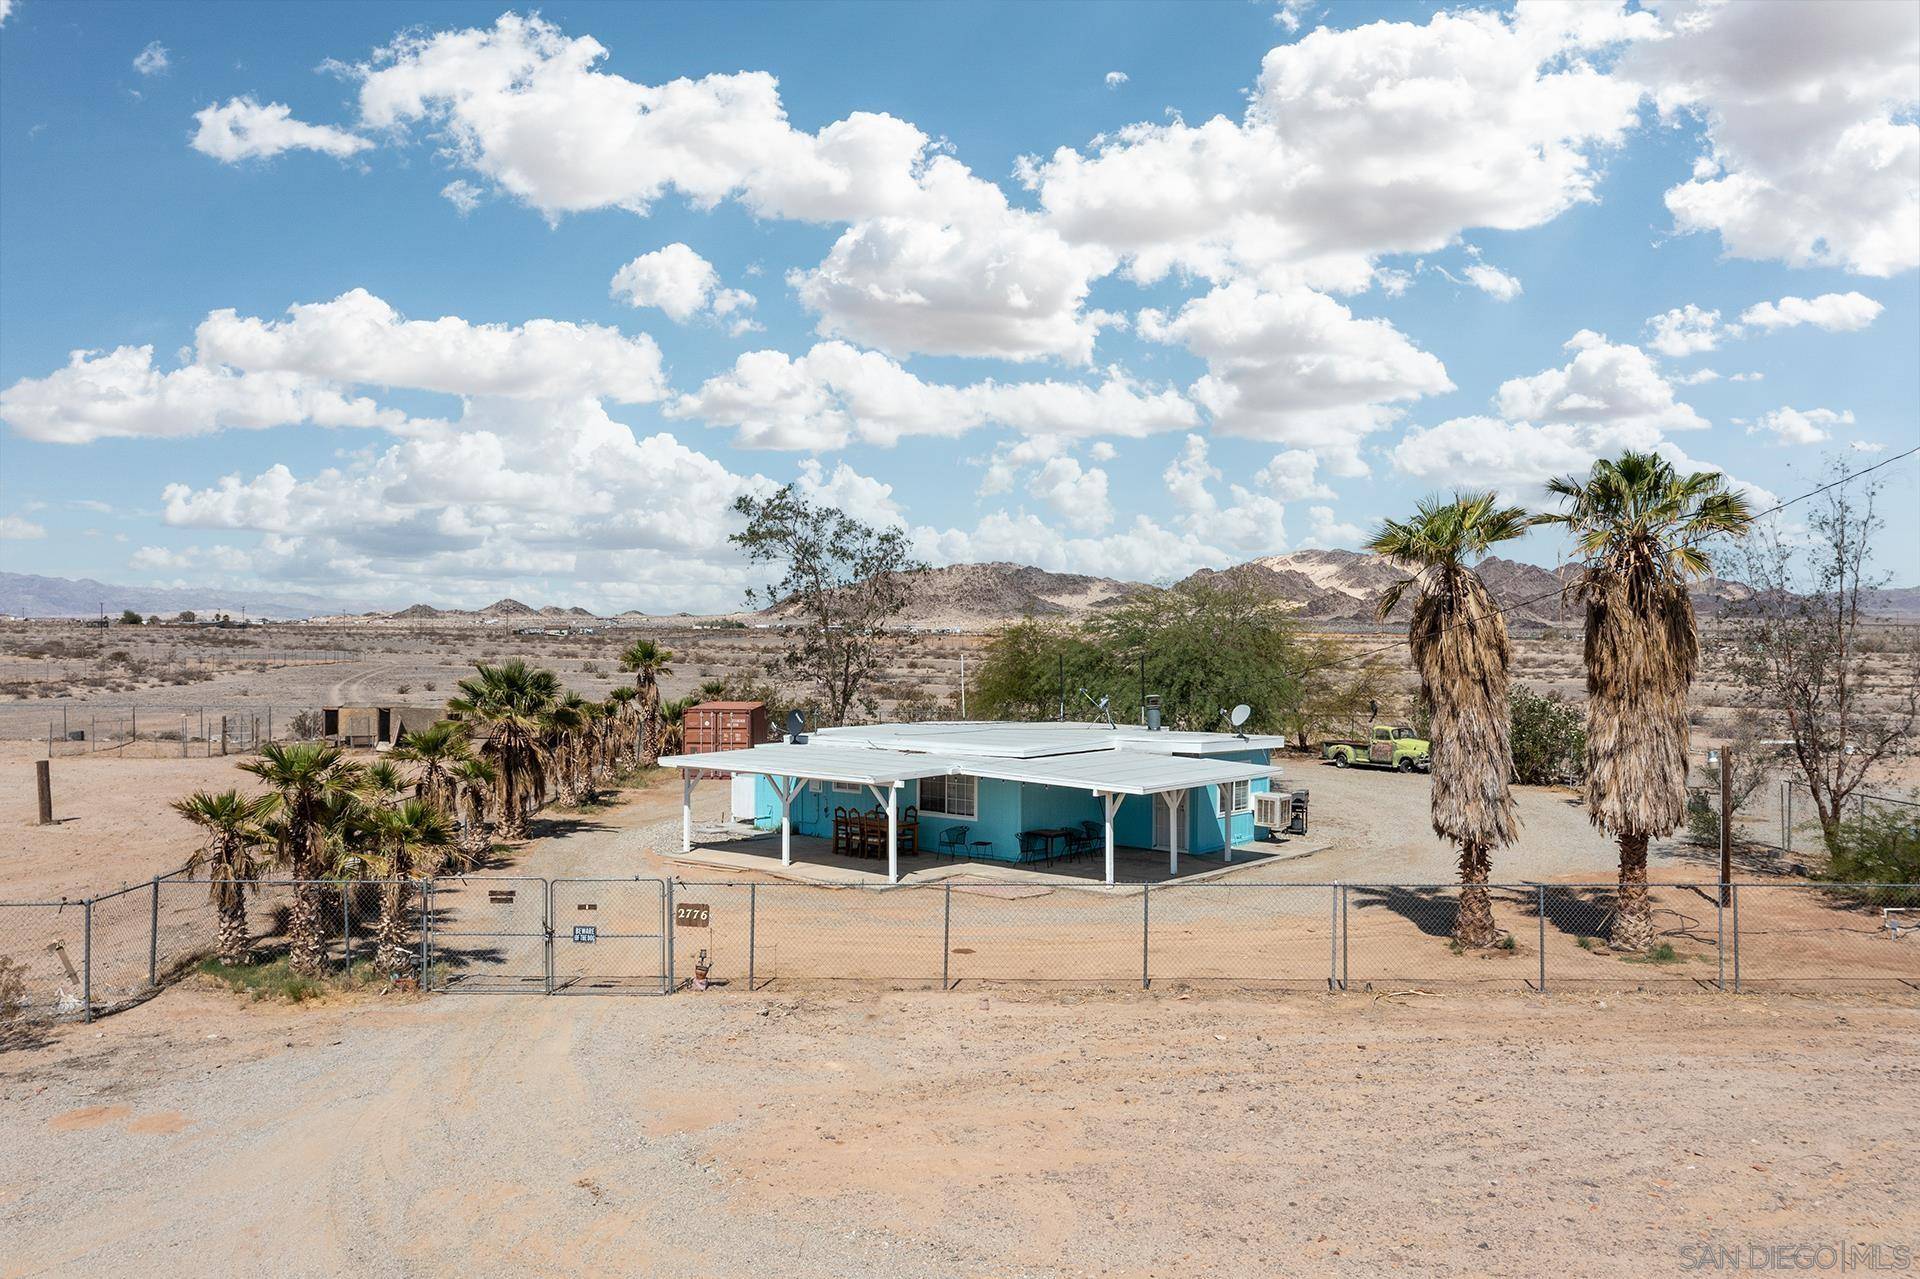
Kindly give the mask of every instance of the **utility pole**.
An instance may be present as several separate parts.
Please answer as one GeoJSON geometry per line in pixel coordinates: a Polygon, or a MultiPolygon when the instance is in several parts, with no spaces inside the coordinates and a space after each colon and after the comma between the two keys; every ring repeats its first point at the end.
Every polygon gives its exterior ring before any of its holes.
{"type": "Polygon", "coordinates": [[[1719,751],[1720,824],[1719,837],[1721,905],[1725,906],[1731,903],[1732,851],[1732,759],[1730,745],[1723,744],[1719,751]]]}
{"type": "Polygon", "coordinates": [[[962,720],[966,719],[967,712],[966,705],[967,684],[966,651],[963,636],[960,649],[960,680],[959,699],[960,713],[962,720]]]}
{"type": "Polygon", "coordinates": [[[1067,696],[1064,651],[1059,656],[1060,697],[1059,702],[1059,721],[1064,722],[1066,718],[1066,710],[1067,696]]]}

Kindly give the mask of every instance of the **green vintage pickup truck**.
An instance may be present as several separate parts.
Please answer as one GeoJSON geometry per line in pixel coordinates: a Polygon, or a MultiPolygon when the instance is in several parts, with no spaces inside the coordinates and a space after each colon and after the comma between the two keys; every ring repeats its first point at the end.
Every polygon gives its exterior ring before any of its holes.
{"type": "Polygon", "coordinates": [[[1394,768],[1402,772],[1431,771],[1431,750],[1429,741],[1416,736],[1410,725],[1373,725],[1368,739],[1333,739],[1323,743],[1323,757],[1341,768],[1357,764],[1394,768]]]}

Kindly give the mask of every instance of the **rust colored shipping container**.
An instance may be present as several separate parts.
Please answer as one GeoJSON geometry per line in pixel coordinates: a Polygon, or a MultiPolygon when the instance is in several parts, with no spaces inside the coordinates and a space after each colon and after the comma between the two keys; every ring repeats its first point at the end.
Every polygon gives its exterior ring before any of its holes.
{"type": "Polygon", "coordinates": [[[747,748],[772,740],[767,711],[763,702],[715,701],[703,703],[687,709],[684,715],[684,751],[689,754],[747,748]]]}

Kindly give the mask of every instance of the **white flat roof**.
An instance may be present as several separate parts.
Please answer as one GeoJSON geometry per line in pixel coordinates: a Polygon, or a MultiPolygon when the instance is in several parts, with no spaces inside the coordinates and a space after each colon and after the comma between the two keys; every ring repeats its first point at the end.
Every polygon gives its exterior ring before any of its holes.
{"type": "Polygon", "coordinates": [[[1110,728],[1103,722],[1051,721],[1036,722],[936,721],[920,723],[893,723],[822,729],[813,735],[820,741],[910,751],[943,751],[976,756],[1034,758],[1097,751],[1123,750],[1164,755],[1213,755],[1285,747],[1285,738],[1278,735],[1240,735],[1226,732],[1148,731],[1144,727],[1127,725],[1110,728]]]}
{"type": "Polygon", "coordinates": [[[1148,794],[1280,775],[1281,769],[1267,765],[1116,748],[1030,758],[854,747],[817,740],[800,744],[778,743],[742,749],[661,758],[661,766],[889,786],[916,778],[953,774],[1122,794],[1148,794]]]}

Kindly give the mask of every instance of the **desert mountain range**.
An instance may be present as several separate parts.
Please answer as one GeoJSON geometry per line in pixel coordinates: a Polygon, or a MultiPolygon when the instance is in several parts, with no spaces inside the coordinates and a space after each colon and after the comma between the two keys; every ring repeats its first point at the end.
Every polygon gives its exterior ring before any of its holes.
{"type": "MultiPolygon", "coordinates": [[[[1054,572],[1006,561],[933,568],[911,576],[904,622],[921,627],[977,629],[1029,617],[1072,619],[1090,615],[1151,587],[1138,581],[1054,572]]],[[[1339,627],[1371,625],[1381,592],[1405,575],[1379,557],[1354,551],[1309,549],[1253,560],[1221,570],[1201,570],[1184,581],[1207,581],[1259,592],[1293,605],[1305,621],[1339,627]]],[[[111,615],[128,606],[144,613],[220,608],[239,613],[239,595],[234,591],[116,587],[97,582],[0,573],[0,613],[31,617],[90,616],[104,604],[111,615]]],[[[1573,575],[1570,569],[1553,570],[1492,556],[1477,569],[1516,626],[1536,627],[1578,622],[1578,608],[1561,603],[1557,591],[1573,575]]],[[[353,619],[427,623],[470,621],[571,623],[592,620],[598,615],[578,606],[534,606],[505,597],[479,610],[461,610],[418,604],[390,613],[360,614],[353,619]]],[[[340,607],[310,596],[259,597],[245,602],[252,616],[305,617],[335,612],[340,607]]],[[[1920,587],[1873,591],[1869,607],[1876,615],[1899,620],[1920,619],[1920,587]]],[[[1715,615],[1751,593],[1739,584],[1711,577],[1695,586],[1695,606],[1704,615],[1715,615]]],[[[751,624],[777,619],[780,609],[724,615],[722,620],[675,614],[671,621],[728,620],[751,624]]],[[[611,620],[629,625],[670,620],[628,611],[611,620]]]]}

